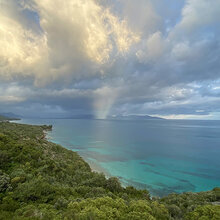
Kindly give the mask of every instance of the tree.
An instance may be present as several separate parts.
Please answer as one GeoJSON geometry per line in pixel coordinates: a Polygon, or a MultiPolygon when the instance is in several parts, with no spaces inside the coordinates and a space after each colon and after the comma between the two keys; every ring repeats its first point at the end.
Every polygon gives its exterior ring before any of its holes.
{"type": "Polygon", "coordinates": [[[10,179],[9,175],[8,175],[4,173],[0,170],[0,193],[4,192],[8,190],[11,190],[12,188],[10,183],[10,179]]]}
{"type": "Polygon", "coordinates": [[[110,177],[106,182],[106,188],[110,190],[110,191],[115,193],[116,192],[120,192],[122,189],[121,185],[118,179],[119,178],[114,177],[110,177]]]}
{"type": "Polygon", "coordinates": [[[213,206],[215,205],[204,205],[206,206],[201,206],[197,207],[194,211],[186,215],[185,219],[192,220],[220,220],[220,207],[219,205],[213,206]]]}

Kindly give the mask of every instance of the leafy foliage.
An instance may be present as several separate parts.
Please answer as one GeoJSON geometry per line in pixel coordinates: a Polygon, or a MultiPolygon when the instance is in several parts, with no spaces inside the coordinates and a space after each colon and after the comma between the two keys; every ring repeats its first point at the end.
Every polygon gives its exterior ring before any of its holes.
{"type": "Polygon", "coordinates": [[[15,220],[26,219],[58,219],[73,219],[80,220],[95,219],[142,220],[146,219],[153,220],[157,219],[161,220],[172,219],[220,219],[219,206],[217,202],[220,198],[220,188],[216,188],[208,192],[195,193],[173,194],[163,198],[151,198],[147,190],[138,190],[133,187],[129,187],[123,188],[117,178],[113,177],[107,179],[103,174],[92,172],[88,164],[76,153],[66,149],[56,144],[49,142],[45,139],[45,130],[51,129],[51,126],[41,126],[23,125],[5,122],[0,122],[0,220],[15,219],[15,220]]]}
{"type": "Polygon", "coordinates": [[[201,206],[197,207],[194,211],[187,214],[186,217],[187,219],[192,220],[208,220],[212,219],[216,220],[220,220],[220,208],[219,204],[218,206],[208,205],[204,205],[206,206],[201,206]]]}

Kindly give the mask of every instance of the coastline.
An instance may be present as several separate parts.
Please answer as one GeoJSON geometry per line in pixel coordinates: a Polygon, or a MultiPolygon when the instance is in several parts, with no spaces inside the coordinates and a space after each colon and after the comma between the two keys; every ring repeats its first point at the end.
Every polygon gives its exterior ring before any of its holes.
{"type": "MultiPolygon", "coordinates": [[[[104,174],[107,178],[116,177],[112,175],[107,171],[107,170],[93,161],[92,159],[88,158],[84,158],[79,152],[72,150],[71,151],[79,155],[90,167],[92,172],[96,172],[102,174],[104,174]]],[[[53,129],[49,130],[44,130],[45,137],[44,137],[46,141],[56,144],[57,144],[55,141],[53,143],[53,138],[48,134],[51,132],[53,132],[53,129]]],[[[122,179],[124,178],[117,176],[116,176],[120,182],[123,188],[131,185],[125,180],[122,179]]],[[[62,145],[58,144],[59,145],[64,148],[67,149],[69,149],[68,148],[62,145]]],[[[147,188],[146,189],[147,191],[147,188]]]]}
{"type": "Polygon", "coordinates": [[[131,219],[137,220],[142,219],[162,220],[179,219],[192,220],[196,218],[190,218],[200,213],[208,219],[217,219],[212,216],[220,216],[220,188],[216,188],[210,191],[197,193],[188,192],[188,193],[177,194],[173,193],[161,198],[152,196],[148,190],[140,190],[134,187],[123,187],[117,178],[111,177],[107,179],[105,175],[92,171],[90,165],[76,152],[67,149],[63,146],[53,143],[46,138],[45,131],[50,126],[38,126],[14,123],[0,123],[0,149],[3,161],[0,165],[0,181],[4,180],[4,185],[0,185],[1,198],[0,201],[0,219],[65,219],[69,220],[74,219],[89,219],[94,220],[109,219],[116,219],[120,220],[131,219]],[[211,210],[207,214],[205,210],[211,210]]]}
{"type": "MultiPolygon", "coordinates": [[[[188,169],[197,164],[186,163],[188,168],[181,171],[181,166],[184,166],[184,161],[170,160],[163,160],[163,157],[147,160],[129,160],[125,163],[116,162],[117,156],[120,162],[120,153],[115,149],[119,154],[115,154],[116,158],[113,158],[113,163],[109,163],[111,158],[111,154],[105,154],[105,151],[99,153],[99,149],[103,148],[102,144],[98,144],[92,145],[91,139],[86,139],[91,137],[91,133],[89,133],[85,129],[85,134],[76,127],[79,125],[86,129],[87,123],[88,122],[77,120],[73,120],[68,123],[66,127],[64,125],[68,122],[57,120],[22,120],[22,124],[34,124],[38,125],[43,124],[53,124],[54,128],[52,132],[46,132],[47,140],[62,146],[66,149],[76,152],[89,164],[92,170],[99,173],[104,173],[108,177],[118,177],[121,183],[124,187],[131,185],[139,189],[149,189],[152,195],[162,197],[170,194],[171,193],[198,192],[202,192],[213,189],[214,187],[219,186],[219,182],[212,178],[207,179],[205,175],[203,176],[196,172],[197,167],[195,167],[193,172],[188,169]],[[180,169],[180,172],[172,174],[168,165],[177,165],[177,170],[180,169]],[[134,167],[139,170],[137,172],[133,171],[134,167]],[[71,133],[74,133],[74,139],[72,138],[71,133]],[[154,164],[153,168],[148,163],[154,164]],[[72,128],[71,124],[76,124],[72,128]],[[132,174],[127,175],[127,172],[132,174]],[[168,163],[167,167],[165,163],[168,163]],[[86,145],[88,141],[88,146],[86,145]]],[[[101,136],[97,138],[95,134],[95,138],[92,138],[93,142],[97,140],[101,140],[101,136]]],[[[198,169],[203,168],[199,164],[198,169]]],[[[92,121],[88,121],[89,125],[90,125],[92,121]]],[[[98,123],[98,125],[102,125],[102,123],[98,123]]],[[[213,169],[213,176],[215,173],[213,169]]],[[[95,128],[96,124],[93,123],[95,128]]],[[[211,176],[212,172],[208,175],[211,176]]]]}
{"type": "MultiPolygon", "coordinates": [[[[84,161],[88,163],[92,171],[100,173],[102,173],[108,178],[112,177],[112,175],[110,175],[110,174],[107,170],[100,166],[96,163],[90,159],[89,158],[85,158],[82,156],[81,156],[79,152],[72,150],[71,151],[78,154],[84,161]]],[[[57,144],[55,141],[53,143],[53,139],[50,135],[49,137],[49,132],[53,132],[52,131],[44,130],[45,136],[45,140],[52,143],[57,144]]],[[[67,149],[68,149],[68,148],[62,145],[58,144],[59,145],[64,148],[67,149]]]]}

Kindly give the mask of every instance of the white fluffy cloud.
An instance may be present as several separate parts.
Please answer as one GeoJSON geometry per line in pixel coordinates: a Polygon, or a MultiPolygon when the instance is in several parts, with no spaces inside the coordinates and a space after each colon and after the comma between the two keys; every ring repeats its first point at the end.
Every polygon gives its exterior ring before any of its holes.
{"type": "Polygon", "coordinates": [[[62,79],[66,77],[67,80],[72,77],[79,78],[97,73],[104,63],[112,62],[112,54],[114,51],[114,57],[127,52],[132,45],[139,40],[139,35],[130,30],[125,19],[121,20],[117,17],[107,8],[105,8],[93,0],[42,0],[24,1],[17,4],[11,0],[2,0],[0,12],[0,73],[2,78],[10,79],[16,76],[33,76],[37,85],[46,83],[58,78],[62,79]],[[41,32],[37,33],[30,27],[25,27],[21,20],[17,19],[20,10],[28,10],[38,13],[41,32]],[[13,9],[13,13],[8,13],[13,9]]]}
{"type": "Polygon", "coordinates": [[[220,19],[219,13],[220,9],[220,1],[218,0],[209,0],[211,1],[203,0],[186,0],[186,4],[182,10],[182,18],[181,20],[171,32],[171,36],[176,36],[176,35],[181,38],[182,37],[186,37],[190,34],[195,33],[199,28],[203,28],[208,27],[214,25],[219,25],[220,19]]]}
{"type": "Polygon", "coordinates": [[[35,34],[30,30],[24,27],[21,22],[22,19],[19,19],[19,13],[15,9],[16,5],[9,1],[1,1],[0,14],[0,77],[3,78],[10,79],[19,75],[28,76],[32,74],[32,72],[38,72],[39,66],[42,66],[42,57],[45,56],[46,40],[44,36],[40,36],[35,34]]]}
{"type": "Polygon", "coordinates": [[[136,54],[139,60],[144,63],[148,62],[157,61],[163,54],[165,47],[165,43],[163,39],[162,40],[162,35],[160,31],[156,32],[150,36],[148,38],[142,47],[143,48],[136,53],[136,54]]]}
{"type": "Polygon", "coordinates": [[[196,28],[210,24],[214,21],[216,23],[220,21],[219,15],[220,1],[218,0],[212,0],[208,1],[204,0],[187,0],[186,5],[183,10],[182,13],[183,18],[182,19],[181,23],[178,25],[181,26],[186,30],[191,31],[195,29],[196,28]]]}

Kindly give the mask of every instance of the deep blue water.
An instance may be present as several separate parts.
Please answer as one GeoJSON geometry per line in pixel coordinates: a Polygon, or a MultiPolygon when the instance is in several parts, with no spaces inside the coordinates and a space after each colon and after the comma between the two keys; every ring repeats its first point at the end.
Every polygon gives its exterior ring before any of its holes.
{"type": "Polygon", "coordinates": [[[75,119],[25,119],[20,122],[31,124],[53,124],[53,131],[48,133],[48,137],[54,142],[62,145],[67,148],[78,152],[90,165],[95,170],[103,172],[108,176],[118,176],[123,185],[132,185],[138,188],[144,189],[148,189],[152,195],[162,196],[172,192],[178,192],[193,191],[195,192],[209,190],[220,185],[220,121],[210,121],[168,120],[128,121],[89,120],[75,119]]]}

